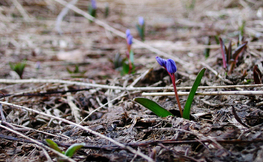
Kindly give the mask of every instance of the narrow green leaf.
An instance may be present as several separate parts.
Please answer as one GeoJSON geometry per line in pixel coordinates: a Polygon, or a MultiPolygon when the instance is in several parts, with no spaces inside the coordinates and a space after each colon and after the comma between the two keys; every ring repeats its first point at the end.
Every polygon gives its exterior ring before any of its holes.
{"type": "Polygon", "coordinates": [[[75,65],[75,68],[74,73],[79,73],[79,66],[77,65],[75,65]]]}
{"type": "Polygon", "coordinates": [[[130,55],[129,53],[130,60],[133,65],[134,62],[134,54],[133,50],[130,50],[130,55]]]}
{"type": "Polygon", "coordinates": [[[65,153],[66,156],[71,157],[80,149],[84,146],[85,146],[85,143],[78,143],[71,145],[67,150],[65,153]]]}
{"type": "Polygon", "coordinates": [[[61,153],[62,153],[62,152],[58,146],[53,140],[49,139],[45,139],[45,140],[48,145],[48,146],[61,153]]]}
{"type": "Polygon", "coordinates": [[[155,102],[146,98],[134,98],[134,101],[138,102],[140,104],[146,108],[150,110],[158,116],[161,117],[165,117],[170,115],[172,116],[174,115],[159,105],[155,102]]]}
{"type": "Polygon", "coordinates": [[[214,37],[217,44],[220,44],[219,37],[220,36],[216,35],[214,37]]]}
{"type": "MultiPolygon", "coordinates": [[[[204,55],[206,59],[209,57],[210,53],[210,48],[206,48],[204,51],[204,55]]],[[[206,41],[206,45],[211,45],[210,37],[209,35],[206,41]]]]}
{"type": "Polygon", "coordinates": [[[199,73],[197,76],[197,77],[192,87],[187,100],[185,106],[183,113],[183,118],[188,119],[190,119],[190,115],[191,105],[195,94],[198,87],[205,72],[206,68],[203,68],[199,73]]]}

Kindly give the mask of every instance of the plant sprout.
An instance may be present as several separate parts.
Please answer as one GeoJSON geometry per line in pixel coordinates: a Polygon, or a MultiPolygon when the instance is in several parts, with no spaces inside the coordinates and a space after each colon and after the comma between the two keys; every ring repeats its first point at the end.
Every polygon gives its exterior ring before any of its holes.
{"type": "MultiPolygon", "coordinates": [[[[84,146],[85,146],[85,143],[77,143],[70,146],[66,151],[67,152],[62,151],[54,141],[50,139],[45,139],[45,143],[46,142],[48,146],[57,151],[69,157],[71,157],[80,149],[84,146]]],[[[58,161],[63,161],[63,159],[59,159],[58,161]]]]}
{"type": "MultiPolygon", "coordinates": [[[[127,65],[125,65],[123,67],[124,73],[131,73],[133,69],[134,65],[133,67],[134,61],[134,54],[132,50],[131,51],[131,46],[133,42],[132,39],[133,41],[133,36],[131,34],[129,29],[126,30],[126,35],[127,49],[126,56],[128,60],[128,68],[127,70],[127,65]]],[[[125,64],[125,62],[123,63],[125,64]]]]}
{"type": "Polygon", "coordinates": [[[239,55],[244,51],[248,42],[244,42],[242,45],[238,46],[234,52],[232,54],[232,48],[231,41],[229,41],[229,43],[228,47],[226,47],[222,39],[220,38],[219,37],[220,46],[223,62],[223,68],[229,73],[227,74],[231,74],[236,65],[239,55]]]}
{"type": "Polygon", "coordinates": [[[157,56],[156,59],[159,64],[164,67],[170,76],[171,78],[174,89],[175,96],[177,101],[181,117],[182,115],[183,117],[183,114],[179,98],[176,87],[175,80],[176,80],[175,75],[174,73],[178,70],[177,69],[175,62],[171,59],[168,59],[167,61],[157,56]]]}
{"type": "Polygon", "coordinates": [[[144,36],[145,38],[145,33],[144,35],[145,29],[145,22],[143,17],[139,17],[138,20],[138,24],[136,26],[137,30],[142,41],[146,40],[145,39],[144,36]]]}
{"type": "MultiPolygon", "coordinates": [[[[96,16],[97,5],[96,4],[96,0],[91,0],[91,5],[89,5],[88,10],[89,14],[95,18],[96,16]]],[[[91,20],[91,22],[92,22],[92,21],[91,20]]]]}
{"type": "Polygon", "coordinates": [[[26,62],[24,61],[22,62],[16,63],[12,63],[10,62],[9,64],[11,69],[17,73],[19,76],[21,80],[23,78],[23,74],[25,66],[26,66],[26,62]]]}
{"type": "MultiPolygon", "coordinates": [[[[164,67],[170,76],[173,84],[175,96],[177,101],[181,117],[185,118],[186,119],[190,119],[190,115],[191,105],[195,94],[203,76],[206,69],[204,68],[201,70],[197,76],[195,81],[192,87],[186,102],[184,109],[184,111],[182,110],[176,87],[175,80],[175,74],[174,74],[177,70],[177,68],[175,62],[171,59],[166,60],[161,58],[157,56],[156,59],[156,60],[160,65],[164,67]]],[[[153,101],[145,98],[136,98],[133,100],[139,103],[153,112],[157,115],[161,117],[165,117],[171,115],[173,116],[174,115],[153,101]]]]}

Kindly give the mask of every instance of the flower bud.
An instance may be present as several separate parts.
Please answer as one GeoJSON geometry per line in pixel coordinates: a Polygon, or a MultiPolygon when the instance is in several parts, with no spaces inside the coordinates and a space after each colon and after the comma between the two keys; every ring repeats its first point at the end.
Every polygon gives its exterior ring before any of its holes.
{"type": "Polygon", "coordinates": [[[91,0],[91,3],[92,9],[96,9],[97,8],[96,4],[96,0],[91,0]]]}
{"type": "Polygon", "coordinates": [[[131,46],[133,37],[134,36],[130,35],[127,37],[127,42],[129,46],[130,44],[131,46]]]}
{"type": "Polygon", "coordinates": [[[156,60],[161,66],[165,67],[166,65],[166,60],[161,58],[157,56],[156,59],[156,60]]]}
{"type": "Polygon", "coordinates": [[[169,58],[166,62],[166,67],[168,72],[172,74],[176,72],[177,70],[176,64],[175,64],[174,60],[170,59],[169,58]]]}
{"type": "Polygon", "coordinates": [[[130,34],[131,36],[130,29],[127,29],[126,32],[126,37],[127,39],[130,34]]]}
{"type": "Polygon", "coordinates": [[[138,20],[140,26],[143,26],[144,24],[144,18],[143,17],[139,17],[138,20]]]}

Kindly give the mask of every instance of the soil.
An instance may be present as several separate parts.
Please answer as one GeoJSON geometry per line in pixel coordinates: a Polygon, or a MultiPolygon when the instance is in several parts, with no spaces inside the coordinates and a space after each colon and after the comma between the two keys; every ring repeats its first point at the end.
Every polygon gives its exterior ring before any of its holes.
{"type": "MultiPolygon", "coordinates": [[[[44,139],[53,139],[63,152],[74,143],[84,143],[83,147],[67,160],[76,161],[222,161],[263,161],[263,141],[262,124],[263,120],[262,77],[263,68],[262,51],[263,2],[259,0],[231,0],[221,1],[207,0],[193,1],[165,0],[125,0],[97,1],[97,20],[88,20],[87,11],[90,1],[79,0],[67,13],[59,24],[60,30],[57,30],[57,17],[65,7],[62,0],[12,0],[14,1],[2,0],[0,4],[0,68],[1,115],[0,132],[0,161],[58,161],[61,156],[48,146],[44,139]],[[155,56],[174,59],[177,66],[176,76],[178,93],[189,92],[199,71],[206,67],[206,71],[192,103],[190,120],[181,118],[174,94],[161,96],[157,95],[143,96],[147,93],[161,92],[173,92],[172,83],[166,70],[156,62],[155,56]],[[120,68],[121,61],[125,59],[127,48],[125,36],[126,29],[130,29],[133,38],[134,64],[135,68],[133,73],[121,75],[120,68]],[[233,54],[242,43],[248,42],[243,51],[238,56],[233,71],[229,71],[231,62],[228,62],[228,69],[224,68],[224,61],[218,41],[219,36],[224,41],[227,48],[230,40],[233,54]],[[133,100],[137,97],[143,97],[153,100],[166,109],[172,112],[175,116],[159,117],[133,100]],[[145,42],[141,41],[136,26],[139,15],[145,19],[145,42]],[[27,63],[20,77],[9,64],[27,63]],[[105,17],[105,4],[109,5],[109,15],[105,17]]],[[[184,107],[188,95],[180,95],[180,103],[184,107]]]]}

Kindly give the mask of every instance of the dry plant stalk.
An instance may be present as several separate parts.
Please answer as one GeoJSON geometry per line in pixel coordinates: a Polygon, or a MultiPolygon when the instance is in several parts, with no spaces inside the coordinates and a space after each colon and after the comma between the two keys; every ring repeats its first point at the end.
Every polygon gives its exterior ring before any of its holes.
{"type": "MultiPolygon", "coordinates": [[[[195,96],[196,95],[212,95],[210,96],[215,95],[263,95],[263,91],[215,91],[213,92],[196,92],[195,96]]],[[[142,96],[173,96],[174,94],[174,92],[156,92],[152,93],[142,93],[142,96]]],[[[185,96],[189,95],[189,92],[178,92],[178,95],[181,96],[185,96]]]]}

